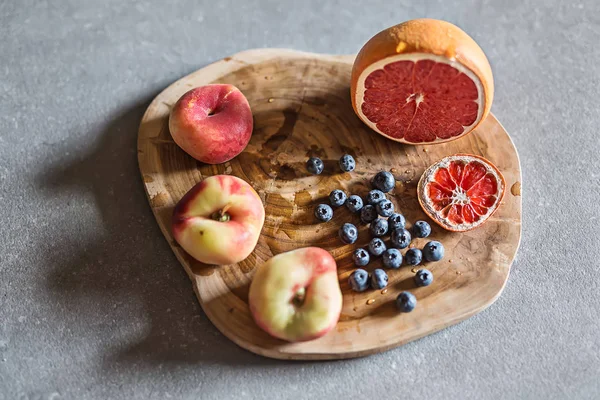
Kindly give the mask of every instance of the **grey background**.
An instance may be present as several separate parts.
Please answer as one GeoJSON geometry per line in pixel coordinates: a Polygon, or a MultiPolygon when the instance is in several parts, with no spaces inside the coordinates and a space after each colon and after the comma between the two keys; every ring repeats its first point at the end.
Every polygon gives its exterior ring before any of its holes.
{"type": "Polygon", "coordinates": [[[600,328],[598,195],[600,191],[599,147],[600,4],[597,0],[343,1],[95,1],[3,1],[0,9],[0,399],[11,399],[325,398],[596,399],[600,397],[600,328]],[[461,26],[481,44],[493,67],[497,90],[493,110],[512,136],[520,153],[523,172],[523,241],[504,293],[492,307],[463,323],[384,354],[340,362],[283,362],[260,358],[235,346],[217,331],[201,311],[188,280],[159,231],[146,200],[136,164],[136,135],[139,121],[150,100],[169,83],[213,61],[251,47],[284,47],[324,53],[353,53],[377,31],[407,19],[426,16],[446,19],[461,26]]]}

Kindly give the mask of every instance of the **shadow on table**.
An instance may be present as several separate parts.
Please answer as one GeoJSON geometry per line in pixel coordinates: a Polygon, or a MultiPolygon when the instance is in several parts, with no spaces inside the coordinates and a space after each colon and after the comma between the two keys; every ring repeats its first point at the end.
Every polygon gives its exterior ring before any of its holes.
{"type": "Polygon", "coordinates": [[[102,335],[108,330],[114,337],[107,341],[116,343],[103,358],[107,369],[123,370],[131,366],[152,368],[189,363],[268,364],[278,362],[257,356],[242,349],[219,333],[202,311],[193,293],[192,285],[164,239],[148,204],[137,165],[137,134],[139,123],[151,97],[131,107],[108,124],[84,156],[64,160],[38,177],[38,184],[53,195],[68,198],[69,194],[75,192],[78,199],[90,196],[101,216],[103,226],[89,226],[96,221],[80,221],[78,234],[71,237],[72,243],[56,243],[56,250],[46,256],[48,261],[46,284],[54,297],[57,314],[68,310],[64,320],[71,321],[70,331],[102,335]],[[131,324],[145,324],[149,321],[150,329],[142,340],[130,340],[131,332],[139,333],[142,329],[131,324]],[[140,301],[146,318],[137,314],[140,301]]]}

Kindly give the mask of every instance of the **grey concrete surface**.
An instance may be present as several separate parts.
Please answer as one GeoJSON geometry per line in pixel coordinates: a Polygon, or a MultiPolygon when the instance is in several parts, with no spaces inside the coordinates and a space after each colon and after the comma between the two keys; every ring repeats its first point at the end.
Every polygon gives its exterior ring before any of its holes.
{"type": "Polygon", "coordinates": [[[598,198],[600,194],[599,130],[600,118],[600,3],[596,0],[551,0],[245,1],[1,0],[0,15],[0,399],[322,399],[326,398],[527,399],[600,399],[600,239],[598,198]],[[136,131],[142,114],[152,98],[169,83],[213,61],[251,47],[284,47],[324,53],[355,53],[373,33],[403,20],[425,16],[450,20],[469,32],[487,52],[495,73],[496,95],[492,110],[512,135],[522,159],[524,238],[504,294],[492,307],[463,323],[400,348],[366,358],[337,362],[283,362],[261,358],[239,348],[220,334],[200,310],[187,279],[155,223],[139,180],[136,158],[136,131]]]}

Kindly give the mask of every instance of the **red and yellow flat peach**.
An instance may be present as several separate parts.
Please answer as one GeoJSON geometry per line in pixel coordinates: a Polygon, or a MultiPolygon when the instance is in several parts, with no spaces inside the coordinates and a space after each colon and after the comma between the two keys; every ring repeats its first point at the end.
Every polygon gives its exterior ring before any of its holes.
{"type": "Polygon", "coordinates": [[[276,255],[257,269],[249,290],[249,307],[255,321],[261,328],[274,337],[293,342],[315,339],[324,335],[336,325],[340,315],[342,306],[342,295],[338,280],[336,263],[333,257],[325,250],[315,247],[307,247],[276,255]]]}
{"type": "Polygon", "coordinates": [[[192,89],[183,95],[176,103],[171,112],[169,122],[169,128],[174,141],[187,153],[196,159],[209,164],[216,164],[225,162],[233,158],[243,151],[250,139],[253,127],[253,117],[248,101],[238,88],[232,85],[224,84],[213,84],[192,89]]]}
{"type": "Polygon", "coordinates": [[[249,184],[237,177],[226,175],[217,175],[205,179],[193,187],[179,202],[175,208],[172,221],[172,228],[175,239],[185,251],[200,262],[219,265],[236,263],[243,260],[252,252],[256,245],[265,219],[264,207],[259,196],[249,184]]]}

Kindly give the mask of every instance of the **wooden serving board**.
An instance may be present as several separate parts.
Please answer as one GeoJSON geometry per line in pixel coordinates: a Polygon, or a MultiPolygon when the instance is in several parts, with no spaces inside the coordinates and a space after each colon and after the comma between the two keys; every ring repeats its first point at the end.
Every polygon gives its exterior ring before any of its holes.
{"type": "MultiPolygon", "coordinates": [[[[203,310],[218,329],[241,347],[264,356],[282,359],[336,359],[362,356],[390,349],[462,321],[492,304],[502,291],[520,241],[521,229],[520,165],[517,152],[508,134],[494,116],[490,115],[475,132],[449,143],[431,146],[407,146],[389,140],[371,131],[355,116],[350,101],[349,85],[353,56],[332,56],[277,49],[260,49],[247,51],[228,57],[178,80],[157,96],[147,109],[139,128],[138,153],[140,169],[152,209],[164,235],[189,276],[203,310]],[[370,238],[367,227],[345,208],[335,210],[334,217],[329,223],[316,223],[313,208],[325,200],[332,189],[340,188],[349,193],[365,195],[369,188],[368,180],[379,170],[390,170],[398,183],[390,198],[410,222],[426,218],[416,199],[416,183],[426,167],[444,156],[460,152],[481,155],[493,162],[506,177],[507,191],[498,212],[482,227],[466,233],[450,233],[433,224],[431,238],[412,241],[417,247],[434,238],[445,244],[446,256],[442,261],[424,265],[436,276],[432,286],[415,288],[412,282],[413,272],[409,266],[389,272],[390,281],[387,291],[352,292],[346,281],[354,268],[350,253],[358,246],[365,246],[370,238]],[[323,337],[309,342],[289,343],[271,337],[256,326],[249,312],[247,299],[254,268],[276,254],[305,246],[318,246],[330,251],[338,263],[339,279],[344,298],[341,318],[335,329],[323,337]],[[246,180],[257,190],[266,207],[266,221],[256,249],[246,260],[235,265],[211,266],[199,263],[186,254],[173,239],[170,222],[174,205],[195,184],[205,177],[217,174],[231,174],[246,180]],[[250,102],[254,117],[254,132],[248,147],[235,159],[221,165],[205,165],[188,156],[172,141],[168,127],[169,110],[181,95],[192,88],[210,83],[230,83],[240,88],[250,102]],[[401,314],[395,310],[394,299],[401,290],[411,290],[419,300],[413,313],[401,314]],[[345,221],[359,225],[358,245],[342,245],[336,232],[345,221]],[[309,156],[320,156],[325,162],[325,172],[318,176],[308,176],[304,165],[309,156]],[[344,153],[351,153],[357,160],[357,169],[351,173],[340,173],[336,160],[344,153]]],[[[367,267],[371,271],[381,265],[378,259],[367,267]]]]}

